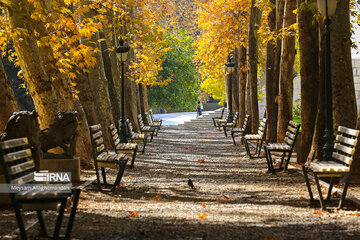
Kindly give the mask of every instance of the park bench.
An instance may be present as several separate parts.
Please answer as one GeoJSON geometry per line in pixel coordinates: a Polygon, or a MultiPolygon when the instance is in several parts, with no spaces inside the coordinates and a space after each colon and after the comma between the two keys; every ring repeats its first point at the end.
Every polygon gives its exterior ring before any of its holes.
{"type": "Polygon", "coordinates": [[[217,117],[213,117],[212,119],[213,121],[214,127],[218,127],[218,120],[219,120],[223,119],[225,110],[224,106],[221,111],[221,115],[217,117]]]}
{"type": "Polygon", "coordinates": [[[233,120],[230,122],[224,123],[219,126],[220,129],[222,126],[224,133],[225,137],[227,137],[227,131],[235,127],[236,125],[236,124],[238,117],[238,113],[237,111],[233,117],[233,120]]]}
{"type": "Polygon", "coordinates": [[[164,120],[160,119],[155,119],[155,117],[154,117],[152,109],[149,109],[149,113],[151,120],[151,121],[155,123],[156,122],[160,123],[160,128],[162,124],[162,122],[164,120]]]}
{"type": "Polygon", "coordinates": [[[137,117],[139,126],[140,128],[141,133],[147,134],[151,134],[152,136],[151,140],[155,134],[156,137],[159,129],[157,128],[159,127],[155,127],[145,126],[145,125],[142,118],[141,114],[140,113],[137,117]]]}
{"type": "MultiPolygon", "coordinates": [[[[80,189],[72,189],[68,192],[60,189],[44,189],[36,188],[35,184],[39,184],[41,182],[34,182],[35,178],[35,166],[29,146],[27,138],[18,138],[1,142],[0,143],[0,160],[2,168],[7,184],[16,185],[20,187],[34,187],[34,188],[17,192],[18,193],[11,192],[10,197],[15,214],[22,239],[27,239],[27,235],[22,216],[21,211],[36,211],[41,230],[41,237],[47,237],[47,231],[42,213],[45,210],[59,210],[53,235],[53,239],[57,239],[59,236],[61,225],[65,209],[68,199],[73,196],[73,202],[67,227],[65,235],[66,238],[70,238],[73,223],[75,216],[80,193],[80,189]]],[[[48,185],[50,188],[51,184],[48,185]]]]}
{"type": "Polygon", "coordinates": [[[149,113],[145,112],[146,117],[150,127],[157,128],[158,128],[159,131],[161,128],[161,124],[163,123],[159,122],[156,122],[152,121],[149,113]]]}
{"type": "Polygon", "coordinates": [[[312,192],[309,180],[308,174],[311,173],[314,175],[315,181],[319,195],[320,205],[322,209],[326,208],[325,203],[331,203],[331,193],[334,181],[334,179],[340,179],[344,177],[344,187],[342,195],[339,202],[338,208],[341,208],[346,196],[352,169],[353,158],[358,140],[357,140],[360,131],[341,126],[338,127],[338,132],[335,139],[335,143],[333,149],[332,157],[331,161],[313,161],[308,165],[302,167],[307,187],[309,192],[311,204],[315,202],[312,192]],[[324,200],[323,194],[319,182],[319,178],[330,178],[330,182],[326,199],[324,200]]]}
{"type": "Polygon", "coordinates": [[[255,154],[258,153],[258,157],[260,156],[262,145],[265,140],[266,131],[267,125],[267,119],[265,118],[264,117],[260,123],[260,126],[257,134],[247,134],[243,136],[242,136],[241,140],[242,142],[245,146],[246,151],[250,158],[252,158],[252,156],[250,148],[250,142],[255,142],[256,144],[255,150],[255,154]]]}
{"type": "Polygon", "coordinates": [[[229,121],[229,112],[226,112],[223,116],[223,118],[221,119],[216,119],[215,121],[216,125],[215,123],[216,127],[220,130],[219,131],[221,130],[221,125],[224,124],[228,123],[229,121]]]}
{"type": "MultiPolygon", "coordinates": [[[[141,133],[135,133],[131,122],[127,119],[126,120],[126,124],[131,142],[138,143],[143,143],[143,148],[141,152],[143,155],[145,151],[146,144],[150,135],[141,133]]],[[[148,141],[151,142],[153,137],[153,133],[150,140],[148,141]]]]}
{"type": "Polygon", "coordinates": [[[114,124],[111,124],[109,127],[109,131],[111,135],[111,141],[112,145],[114,148],[116,153],[120,153],[129,154],[132,156],[131,167],[130,165],[131,169],[134,165],[136,155],[138,148],[136,143],[121,143],[120,140],[119,136],[118,131],[114,124]]]}
{"type": "Polygon", "coordinates": [[[267,163],[269,172],[273,173],[276,171],[287,170],[290,159],[295,145],[298,133],[300,128],[300,124],[290,120],[285,134],[284,143],[271,143],[264,145],[267,163]],[[274,166],[273,161],[276,160],[272,158],[272,152],[282,153],[282,156],[280,162],[277,162],[277,168],[274,168],[274,166]],[[286,155],[287,155],[286,161],[285,159],[286,155]],[[283,168],[283,164],[285,164],[285,165],[283,168]]]}
{"type": "Polygon", "coordinates": [[[236,147],[235,134],[240,134],[238,135],[243,136],[246,132],[248,127],[249,115],[246,115],[244,119],[243,125],[240,129],[240,127],[236,127],[231,129],[231,134],[233,141],[233,142],[236,147]]]}
{"type": "Polygon", "coordinates": [[[93,154],[94,162],[96,173],[98,188],[101,189],[101,185],[99,172],[98,168],[100,167],[101,169],[103,181],[105,185],[107,184],[106,177],[105,167],[119,170],[115,181],[113,185],[112,190],[119,186],[122,177],[127,163],[131,159],[127,155],[123,154],[118,154],[112,151],[106,151],[105,148],[100,124],[89,127],[93,149],[93,154]]]}

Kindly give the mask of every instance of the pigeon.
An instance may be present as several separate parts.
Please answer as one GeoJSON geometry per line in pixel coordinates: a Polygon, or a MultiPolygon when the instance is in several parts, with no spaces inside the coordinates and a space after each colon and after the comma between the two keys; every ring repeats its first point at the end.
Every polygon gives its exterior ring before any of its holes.
{"type": "Polygon", "coordinates": [[[194,185],[191,179],[188,180],[188,185],[192,188],[194,188],[194,185]]]}

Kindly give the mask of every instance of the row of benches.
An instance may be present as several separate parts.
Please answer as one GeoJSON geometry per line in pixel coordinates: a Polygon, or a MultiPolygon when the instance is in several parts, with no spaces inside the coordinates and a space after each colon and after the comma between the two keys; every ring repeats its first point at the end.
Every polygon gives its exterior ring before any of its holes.
{"type": "MultiPolygon", "coordinates": [[[[307,165],[303,165],[302,168],[309,194],[311,204],[315,202],[308,176],[310,172],[314,176],[316,185],[319,195],[319,200],[321,209],[326,208],[326,203],[331,202],[331,193],[335,179],[344,179],[344,189],[338,205],[338,209],[342,207],[346,196],[352,169],[353,158],[360,131],[342,126],[338,126],[331,161],[320,161],[316,159],[307,165]],[[319,182],[319,178],[330,178],[330,182],[326,198],[324,200],[319,182]]],[[[219,119],[222,118],[213,118],[214,126],[219,128],[223,127],[225,135],[227,137],[226,130],[230,129],[234,145],[236,145],[235,134],[240,135],[242,144],[244,145],[248,155],[251,159],[255,155],[260,156],[262,146],[264,147],[265,155],[269,172],[274,173],[277,171],[287,170],[290,159],[295,146],[296,141],[300,128],[300,124],[290,120],[287,129],[283,143],[268,143],[263,146],[266,140],[267,118],[261,120],[258,132],[257,134],[247,134],[248,114],[245,118],[243,126],[239,127],[234,126],[235,119],[230,124],[219,119]],[[255,150],[253,154],[249,146],[255,142],[255,150]],[[280,159],[275,159],[272,153],[280,153],[280,159]]],[[[223,111],[221,116],[223,118],[223,111]]]]}
{"type": "MultiPolygon", "coordinates": [[[[67,189],[70,191],[56,190],[45,190],[41,188],[33,187],[40,183],[45,184],[48,182],[34,182],[36,176],[35,165],[27,138],[19,138],[0,142],[0,158],[1,168],[5,176],[6,183],[9,184],[9,190],[12,184],[28,190],[16,192],[12,191],[9,195],[12,203],[22,239],[27,239],[27,235],[22,216],[21,211],[36,211],[41,230],[41,237],[48,237],[46,226],[43,218],[42,211],[47,210],[58,210],[58,214],[53,234],[51,239],[58,239],[67,202],[72,197],[72,202],[65,238],[70,238],[71,233],[81,190],[82,189],[76,188],[67,189]]],[[[152,141],[153,136],[157,134],[161,127],[162,121],[158,119],[154,119],[151,112],[148,121],[151,125],[145,126],[140,114],[138,118],[141,133],[135,133],[131,124],[128,120],[126,121],[130,143],[121,143],[119,137],[118,131],[113,124],[109,126],[114,150],[112,151],[105,150],[103,135],[100,124],[92,126],[90,126],[91,137],[93,146],[94,161],[98,186],[101,190],[100,174],[98,168],[101,169],[104,184],[107,184],[105,168],[110,168],[118,170],[117,176],[112,189],[118,187],[126,167],[127,162],[131,161],[130,167],[134,166],[137,150],[137,143],[142,142],[143,144],[142,154],[145,150],[146,143],[152,141]]]]}

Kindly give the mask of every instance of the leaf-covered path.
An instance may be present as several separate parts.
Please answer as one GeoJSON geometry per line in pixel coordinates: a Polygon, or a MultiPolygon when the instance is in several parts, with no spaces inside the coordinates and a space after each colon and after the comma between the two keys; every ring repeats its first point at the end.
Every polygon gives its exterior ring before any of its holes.
{"type": "MultiPolygon", "coordinates": [[[[122,186],[113,193],[104,191],[100,192],[94,186],[82,193],[79,208],[79,213],[76,217],[72,237],[82,239],[267,239],[292,239],[326,239],[353,239],[360,237],[360,217],[354,212],[345,211],[333,212],[320,212],[308,207],[308,195],[302,175],[294,170],[274,175],[266,173],[266,159],[247,159],[243,146],[233,146],[231,138],[225,138],[222,132],[215,130],[213,126],[192,127],[188,126],[164,126],[152,143],[150,143],[144,155],[138,157],[134,169],[126,169],[122,182],[122,186]],[[196,188],[190,188],[187,183],[191,178],[196,188]]],[[[115,178],[115,172],[110,171],[110,182],[115,178]]],[[[95,173],[91,172],[91,178],[95,173]]]]}

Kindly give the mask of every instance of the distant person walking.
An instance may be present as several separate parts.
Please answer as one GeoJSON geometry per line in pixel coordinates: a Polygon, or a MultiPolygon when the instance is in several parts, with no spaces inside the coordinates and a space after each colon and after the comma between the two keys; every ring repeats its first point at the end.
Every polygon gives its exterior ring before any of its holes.
{"type": "Polygon", "coordinates": [[[202,114],[202,105],[200,100],[198,101],[197,110],[197,116],[201,116],[202,114]]]}

